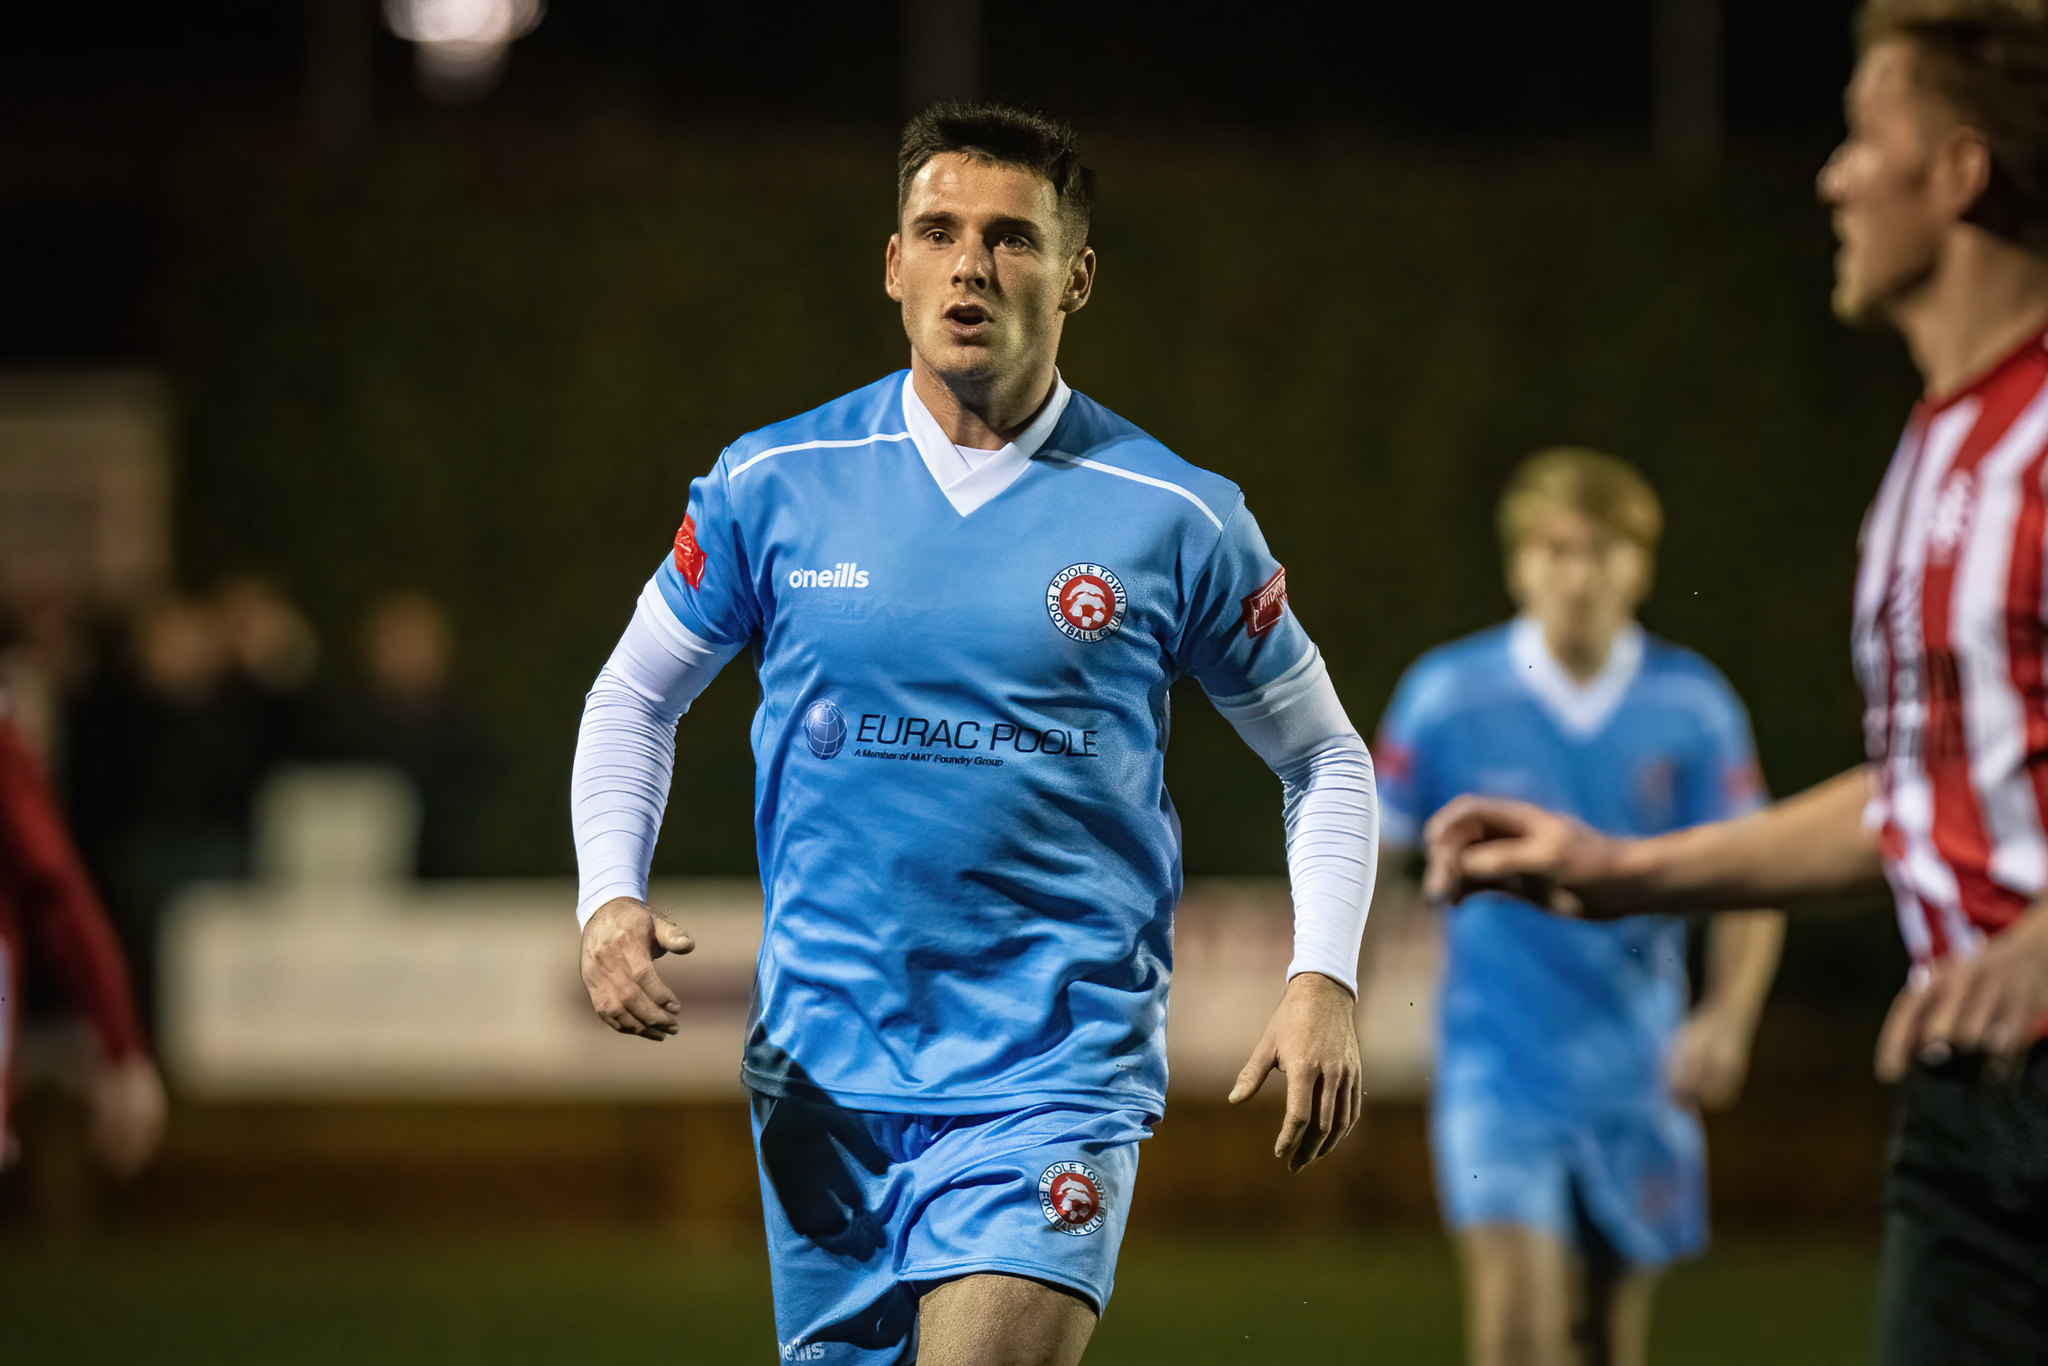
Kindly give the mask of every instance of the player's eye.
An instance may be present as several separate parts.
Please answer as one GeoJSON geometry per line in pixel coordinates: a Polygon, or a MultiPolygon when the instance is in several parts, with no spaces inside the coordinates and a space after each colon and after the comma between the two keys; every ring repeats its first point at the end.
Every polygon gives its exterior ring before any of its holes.
{"type": "Polygon", "coordinates": [[[1008,250],[1017,251],[1025,251],[1031,249],[1031,243],[1029,239],[1017,234],[1008,234],[999,239],[999,245],[1008,250]]]}
{"type": "Polygon", "coordinates": [[[924,240],[933,245],[944,245],[948,239],[944,231],[937,228],[930,228],[925,231],[923,235],[924,240]]]}

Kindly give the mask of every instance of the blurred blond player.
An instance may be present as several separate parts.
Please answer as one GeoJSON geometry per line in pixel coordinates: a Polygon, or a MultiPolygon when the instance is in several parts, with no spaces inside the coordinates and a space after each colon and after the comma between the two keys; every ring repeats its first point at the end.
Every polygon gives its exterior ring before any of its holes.
{"type": "MultiPolygon", "coordinates": [[[[1431,1136],[1441,1205],[1465,1265],[1471,1359],[1480,1366],[1640,1363],[1645,1357],[1654,1276],[1665,1263],[1697,1253],[1706,1241],[1704,1148],[1694,1106],[1730,1104],[1741,1087],[1757,1017],[1776,965],[1784,925],[1776,912],[1722,915],[1711,926],[1704,992],[1688,1016],[1685,924],[1667,916],[1596,925],[1558,920],[1508,896],[1482,894],[1449,911],[1431,1136]]],[[[1613,834],[1653,834],[1736,814],[1757,804],[1759,788],[1746,714],[1725,680],[1698,655],[1643,633],[1633,616],[1648,587],[1662,516],[1654,492],[1625,462],[1590,450],[1554,449],[1531,458],[1512,479],[1499,511],[1509,582],[1519,618],[1429,652],[1403,678],[1377,740],[1384,840],[1413,846],[1421,821],[1461,793],[1484,793],[1548,804],[1613,834]]]]}
{"type": "Polygon", "coordinates": [[[1820,173],[1819,188],[1838,238],[1833,305],[1844,321],[1885,323],[1899,330],[1926,385],[1864,525],[1852,640],[1865,702],[1866,763],[1756,815],[1662,838],[1620,841],[1536,804],[1466,799],[1439,813],[1430,830],[1430,891],[1444,898],[1506,885],[1558,909],[1605,917],[1678,905],[1810,901],[1889,882],[1915,968],[1878,1041],[1879,1074],[1904,1081],[1888,1186],[1879,1357],[1891,1366],[2041,1366],[2048,1361],[2048,866],[2048,314],[2048,8],[2038,0],[1879,0],[1860,15],[1859,60],[1846,97],[1848,136],[1820,173]]]}

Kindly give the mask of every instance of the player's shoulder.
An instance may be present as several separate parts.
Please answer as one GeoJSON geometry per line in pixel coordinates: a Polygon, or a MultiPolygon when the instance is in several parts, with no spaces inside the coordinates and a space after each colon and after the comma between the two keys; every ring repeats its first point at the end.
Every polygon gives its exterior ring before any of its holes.
{"type": "Polygon", "coordinates": [[[1698,651],[1645,631],[1640,686],[1650,700],[1700,714],[1714,720],[1743,714],[1740,696],[1720,669],[1698,651]]]}
{"type": "Polygon", "coordinates": [[[1242,501],[1242,491],[1233,481],[1183,458],[1145,430],[1078,391],[1071,391],[1066,410],[1040,453],[1043,458],[1064,462],[1098,477],[1121,478],[1131,499],[1179,500],[1190,512],[1220,530],[1242,501]]]}
{"type": "Polygon", "coordinates": [[[1397,687],[1394,704],[1410,726],[1421,727],[1479,707],[1492,705],[1511,693],[1513,681],[1509,643],[1511,624],[1500,624],[1465,635],[1427,650],[1406,668],[1397,687]]]}
{"type": "Polygon", "coordinates": [[[880,441],[908,441],[901,396],[905,373],[900,371],[804,412],[746,433],[730,443],[720,460],[728,477],[748,471],[778,456],[800,452],[841,450],[880,441]]]}

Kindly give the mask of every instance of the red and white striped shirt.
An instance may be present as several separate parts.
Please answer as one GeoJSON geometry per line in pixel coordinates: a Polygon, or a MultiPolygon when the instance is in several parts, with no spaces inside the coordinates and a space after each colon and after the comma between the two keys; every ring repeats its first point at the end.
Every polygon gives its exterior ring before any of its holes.
{"type": "Polygon", "coordinates": [[[1975,952],[1985,938],[2012,923],[2048,885],[2048,604],[2043,591],[2048,522],[2048,337],[2038,336],[1956,394],[1917,405],[1863,528],[1853,651],[1865,698],[1866,745],[1876,778],[1866,821],[1878,834],[1906,945],[1917,962],[1975,952]]]}

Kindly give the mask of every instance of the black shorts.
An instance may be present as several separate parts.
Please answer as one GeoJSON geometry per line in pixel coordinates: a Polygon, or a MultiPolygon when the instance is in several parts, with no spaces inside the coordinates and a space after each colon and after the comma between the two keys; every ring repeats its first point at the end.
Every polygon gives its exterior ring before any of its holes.
{"type": "Polygon", "coordinates": [[[1878,1313],[1877,1358],[1885,1366],[2048,1366],[2048,1044],[2039,1044],[2016,1070],[1997,1078],[1974,1056],[1935,1067],[1915,1066],[1903,1087],[1886,1191],[1885,1241],[1878,1313]]]}

